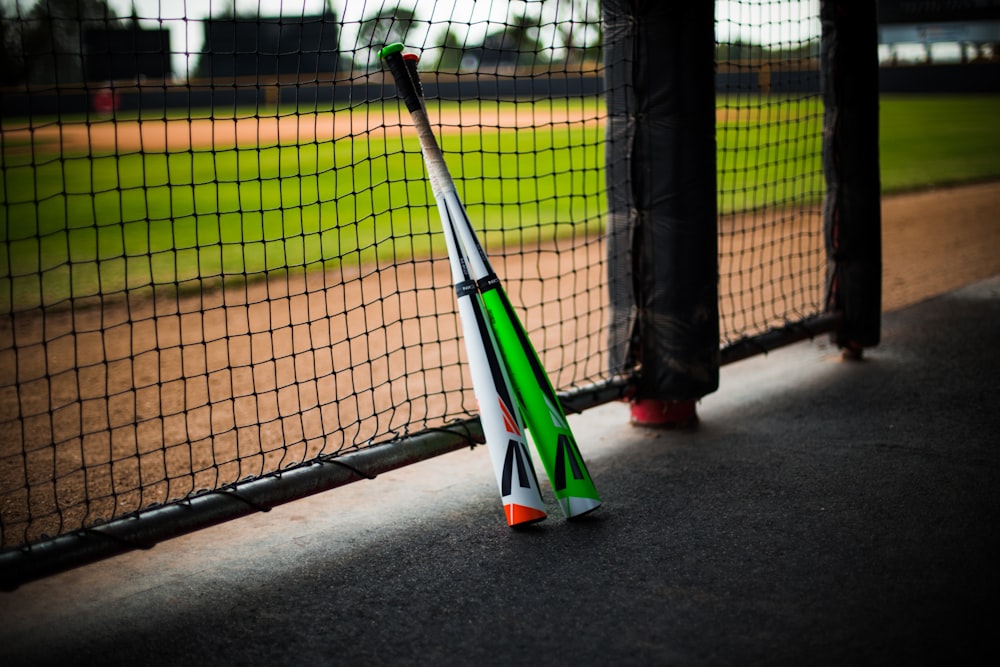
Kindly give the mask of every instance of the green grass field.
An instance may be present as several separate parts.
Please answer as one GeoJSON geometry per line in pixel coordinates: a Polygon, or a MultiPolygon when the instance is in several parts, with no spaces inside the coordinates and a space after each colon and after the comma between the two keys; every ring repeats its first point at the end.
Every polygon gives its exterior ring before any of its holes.
{"type": "MultiPolygon", "coordinates": [[[[13,280],[15,306],[61,300],[146,286],[257,274],[282,268],[309,267],[343,262],[366,264],[378,259],[429,254],[437,220],[416,139],[357,142],[352,140],[260,149],[53,158],[41,164],[16,156],[6,158],[0,213],[7,252],[0,258],[0,280],[13,280]]],[[[445,151],[464,151],[465,157],[452,162],[471,214],[493,238],[499,230],[523,240],[542,234],[555,221],[589,220],[589,230],[598,230],[603,173],[597,131],[581,129],[546,132],[490,132],[444,136],[445,151]]]]}
{"type": "MultiPolygon", "coordinates": [[[[4,154],[0,191],[0,230],[5,251],[0,258],[0,309],[11,310],[159,284],[183,284],[263,274],[273,270],[309,268],[425,255],[442,242],[416,139],[382,139],[374,133],[357,142],[350,140],[275,147],[145,154],[61,156],[37,146],[33,154],[16,145],[4,154]]],[[[471,218],[484,231],[488,243],[552,238],[567,231],[598,233],[605,208],[603,132],[599,124],[540,130],[480,130],[446,133],[441,139],[471,218]]],[[[883,189],[888,192],[1000,177],[1000,135],[994,127],[1000,114],[1000,96],[884,97],[881,106],[881,154],[883,189]]],[[[814,203],[823,194],[818,141],[822,120],[816,103],[772,102],[760,106],[753,118],[719,119],[720,211],[814,203]],[[791,141],[776,141],[779,131],[790,132],[791,141]]]]}
{"type": "Polygon", "coordinates": [[[1000,178],[1000,95],[963,95],[941,96],[892,95],[882,97],[880,120],[880,162],[883,192],[891,193],[1000,178]]]}

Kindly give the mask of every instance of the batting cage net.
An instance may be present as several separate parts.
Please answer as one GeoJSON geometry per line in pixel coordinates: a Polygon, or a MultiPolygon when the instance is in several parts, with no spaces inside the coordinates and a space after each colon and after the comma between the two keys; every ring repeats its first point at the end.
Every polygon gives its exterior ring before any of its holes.
{"type": "Polygon", "coordinates": [[[818,3],[771,2],[717,2],[717,144],[720,275],[720,328],[725,346],[821,314],[825,301],[826,252],[824,244],[823,201],[825,189],[822,154],[824,108],[820,92],[820,24],[818,3]]]}
{"type": "MultiPolygon", "coordinates": [[[[411,123],[376,55],[385,43],[401,42],[418,55],[430,118],[469,214],[558,392],[585,405],[612,399],[599,392],[621,380],[608,372],[604,103],[601,4],[593,0],[384,2],[329,1],[3,0],[0,4],[2,122],[0,184],[0,549],[15,550],[257,481],[389,443],[408,448],[411,437],[457,426],[472,432],[476,414],[442,233],[411,123]]],[[[816,315],[825,307],[817,3],[748,1],[716,4],[718,184],[722,346],[816,315]]]]}

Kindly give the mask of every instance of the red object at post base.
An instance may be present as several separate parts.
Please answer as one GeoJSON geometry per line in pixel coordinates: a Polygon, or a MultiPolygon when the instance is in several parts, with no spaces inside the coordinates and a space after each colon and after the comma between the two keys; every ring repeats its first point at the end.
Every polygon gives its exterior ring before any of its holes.
{"type": "Polygon", "coordinates": [[[698,423],[698,417],[696,411],[696,400],[673,400],[639,399],[631,402],[631,424],[638,426],[679,429],[693,427],[698,423]]]}

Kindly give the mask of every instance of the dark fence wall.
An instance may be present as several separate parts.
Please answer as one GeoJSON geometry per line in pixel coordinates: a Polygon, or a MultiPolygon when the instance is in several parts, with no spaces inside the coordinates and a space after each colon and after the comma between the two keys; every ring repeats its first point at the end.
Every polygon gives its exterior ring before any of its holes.
{"type": "MultiPolygon", "coordinates": [[[[394,97],[391,84],[343,82],[267,85],[252,83],[228,83],[212,86],[201,83],[191,86],[151,84],[139,87],[130,86],[119,89],[119,111],[153,111],[171,109],[274,109],[274,104],[312,106],[357,104],[394,97]]],[[[474,76],[435,80],[433,76],[426,76],[425,89],[428,97],[451,100],[470,99],[535,99],[550,96],[595,96],[603,94],[603,77],[595,75],[586,77],[561,76],[514,78],[474,76]]],[[[884,93],[1000,93],[1000,63],[976,63],[965,65],[944,65],[881,67],[879,75],[879,89],[884,93]]],[[[15,90],[0,91],[0,118],[86,114],[92,107],[92,97],[100,89],[96,85],[70,89],[40,88],[29,93],[15,90]]],[[[764,75],[757,69],[716,72],[716,87],[719,92],[757,94],[819,93],[819,70],[782,70],[773,68],[764,75]]]]}
{"type": "Polygon", "coordinates": [[[942,65],[881,67],[879,87],[882,93],[1000,93],[1000,63],[979,63],[942,65]]]}
{"type": "MultiPolygon", "coordinates": [[[[149,111],[153,112],[169,109],[260,109],[273,111],[275,104],[304,106],[355,105],[367,102],[395,98],[395,92],[391,83],[382,83],[374,78],[365,82],[336,81],[299,84],[267,84],[254,82],[198,83],[191,86],[150,84],[142,86],[127,85],[116,89],[119,99],[118,110],[124,112],[149,111]]],[[[565,76],[510,78],[475,76],[435,80],[434,76],[427,76],[424,85],[426,97],[450,100],[473,99],[536,99],[548,97],[597,96],[603,93],[603,79],[598,76],[577,77],[565,76]]],[[[81,115],[91,110],[93,97],[106,89],[98,84],[58,90],[53,87],[40,88],[27,93],[22,91],[0,90],[0,116],[8,118],[38,116],[81,115]]]]}
{"type": "MultiPolygon", "coordinates": [[[[1000,93],[1000,61],[983,63],[891,66],[879,67],[879,90],[883,93],[1000,93]]],[[[750,93],[818,93],[820,89],[819,70],[783,70],[774,68],[763,73],[758,67],[734,71],[719,71],[716,75],[716,86],[719,91],[750,93]]]]}

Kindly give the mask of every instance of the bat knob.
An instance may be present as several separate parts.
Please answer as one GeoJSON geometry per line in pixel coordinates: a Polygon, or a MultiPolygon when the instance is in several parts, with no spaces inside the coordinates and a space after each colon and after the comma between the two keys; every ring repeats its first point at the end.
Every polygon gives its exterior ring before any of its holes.
{"type": "Polygon", "coordinates": [[[400,52],[404,50],[404,45],[398,42],[387,45],[380,50],[378,55],[380,59],[386,59],[387,57],[400,52]]]}

